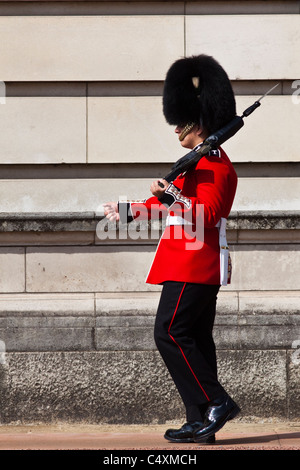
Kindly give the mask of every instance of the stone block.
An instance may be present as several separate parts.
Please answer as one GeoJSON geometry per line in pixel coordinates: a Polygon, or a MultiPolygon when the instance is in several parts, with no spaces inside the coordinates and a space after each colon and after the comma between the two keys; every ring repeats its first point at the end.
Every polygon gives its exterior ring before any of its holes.
{"type": "Polygon", "coordinates": [[[1,267],[0,286],[0,292],[6,293],[13,292],[24,292],[25,288],[25,259],[24,248],[17,248],[6,247],[4,248],[0,248],[0,263],[1,267]]]}
{"type": "Polygon", "coordinates": [[[93,295],[81,294],[70,295],[66,294],[28,294],[0,295],[0,338],[5,344],[7,352],[16,351],[28,351],[87,350],[93,349],[93,337],[92,330],[94,326],[94,300],[93,295]]]}
{"type": "MultiPolygon", "coordinates": [[[[260,162],[299,162],[299,156],[297,138],[297,129],[299,129],[300,123],[299,105],[294,103],[291,96],[270,96],[264,98],[261,102],[261,107],[256,110],[252,115],[244,119],[244,126],[237,134],[222,145],[232,162],[260,162]],[[282,135],[285,135],[285,142],[282,146],[282,135]]],[[[261,96],[236,96],[237,110],[237,114],[241,115],[246,108],[255,102],[261,96]]],[[[265,92],[274,85],[266,82],[265,87],[265,92]]]]}
{"type": "Polygon", "coordinates": [[[2,131],[0,137],[0,164],[14,164],[77,163],[86,163],[86,97],[62,97],[50,96],[44,97],[7,97],[5,105],[0,106],[0,123],[2,131]]]}
{"type": "Polygon", "coordinates": [[[174,132],[174,127],[169,126],[166,122],[162,112],[162,98],[154,96],[145,96],[121,97],[88,97],[88,163],[129,163],[168,162],[173,163],[187,152],[182,149],[174,132]],[[112,134],[115,136],[112,143],[112,134]]]}
{"type": "Polygon", "coordinates": [[[299,210],[299,193],[296,188],[299,186],[299,180],[297,177],[285,178],[269,177],[271,178],[255,177],[239,178],[235,199],[232,207],[232,211],[262,211],[266,210],[271,211],[278,211],[299,210]]]}
{"type": "Polygon", "coordinates": [[[299,275],[300,271],[299,266],[300,260],[298,244],[280,245],[273,244],[269,246],[261,244],[253,245],[237,245],[231,246],[232,263],[233,265],[232,284],[225,289],[243,291],[248,291],[252,290],[257,291],[296,290],[299,285],[299,275]]]}
{"type": "Polygon", "coordinates": [[[253,317],[263,314],[264,315],[268,314],[272,315],[280,315],[280,319],[284,315],[297,315],[300,310],[300,296],[299,291],[289,291],[285,291],[271,292],[266,291],[260,292],[239,292],[239,310],[241,315],[253,315],[253,317]]]}
{"type": "Polygon", "coordinates": [[[21,317],[23,318],[48,317],[89,317],[94,314],[94,294],[80,294],[82,293],[69,294],[65,293],[61,294],[54,293],[38,294],[32,294],[26,293],[20,294],[17,293],[13,294],[0,294],[0,318],[21,317]]]}
{"type": "Polygon", "coordinates": [[[239,295],[237,292],[233,292],[219,291],[217,299],[217,318],[220,323],[221,321],[224,316],[227,322],[227,315],[237,314],[239,310],[239,295]]]}
{"type": "Polygon", "coordinates": [[[225,388],[232,396],[242,409],[242,416],[274,418],[275,417],[283,418],[287,416],[288,405],[286,398],[287,377],[286,376],[286,352],[273,350],[268,351],[256,350],[240,350],[236,351],[218,351],[219,375],[219,380],[225,388]]]}
{"type": "Polygon", "coordinates": [[[300,389],[300,335],[298,335],[292,345],[292,349],[288,353],[287,375],[288,379],[287,395],[287,399],[289,406],[289,419],[293,420],[297,420],[299,416],[300,412],[300,402],[299,404],[300,389]]]}
{"type": "Polygon", "coordinates": [[[239,348],[239,329],[237,324],[235,323],[236,317],[232,316],[233,317],[229,317],[229,321],[228,323],[224,321],[220,324],[216,318],[213,335],[216,347],[218,351],[230,349],[231,350],[235,350],[239,348]]]}
{"type": "Polygon", "coordinates": [[[137,316],[146,317],[155,315],[158,306],[160,294],[159,292],[149,292],[145,293],[141,292],[123,292],[119,293],[112,293],[102,294],[96,293],[95,298],[96,317],[117,316],[137,316]]]}
{"type": "Polygon", "coordinates": [[[142,319],[127,319],[123,317],[117,318],[113,321],[110,319],[106,322],[98,320],[95,332],[96,349],[104,351],[147,351],[156,350],[156,348],[153,337],[153,333],[154,319],[147,318],[146,321],[144,316],[142,319]],[[99,326],[106,323],[109,326],[99,326]]]}
{"type": "Polygon", "coordinates": [[[145,281],[155,250],[155,246],[128,246],[124,248],[120,246],[114,247],[52,247],[28,248],[26,260],[27,274],[27,292],[120,292],[157,290],[156,286],[147,285],[145,281]]]}
{"type": "Polygon", "coordinates": [[[70,351],[87,351],[93,349],[93,333],[92,335],[93,322],[85,318],[57,321],[49,321],[49,319],[39,319],[39,321],[22,321],[12,318],[9,323],[0,318],[0,335],[6,346],[6,351],[22,352],[43,351],[55,351],[59,350],[70,351]],[[7,322],[11,326],[7,327],[7,322]]]}
{"type": "Polygon", "coordinates": [[[135,16],[128,15],[112,16],[93,15],[89,16],[1,16],[0,21],[0,58],[2,66],[1,77],[2,81],[61,81],[138,80],[163,80],[169,64],[184,54],[184,17],[180,15],[160,16],[143,15],[135,16]]]}
{"type": "Polygon", "coordinates": [[[230,78],[236,80],[297,79],[300,75],[300,69],[297,57],[300,46],[300,20],[299,15],[269,15],[191,15],[186,17],[186,55],[204,53],[214,56],[226,70],[230,78]],[[234,53],[229,53],[234,49],[234,53]]]}
{"type": "Polygon", "coordinates": [[[265,318],[261,318],[257,323],[261,322],[261,324],[251,324],[250,322],[246,325],[239,325],[239,348],[242,348],[250,350],[255,350],[286,349],[290,349],[295,337],[300,337],[300,326],[299,322],[296,326],[292,324],[288,325],[276,324],[278,325],[273,325],[271,319],[269,325],[265,318]]]}

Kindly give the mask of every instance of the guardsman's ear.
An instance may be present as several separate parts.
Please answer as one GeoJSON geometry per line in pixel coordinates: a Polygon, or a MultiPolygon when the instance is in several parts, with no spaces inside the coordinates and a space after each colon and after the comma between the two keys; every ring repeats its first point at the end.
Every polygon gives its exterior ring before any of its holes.
{"type": "Polygon", "coordinates": [[[200,124],[197,129],[197,134],[200,138],[201,137],[205,139],[208,136],[206,131],[200,124]]]}

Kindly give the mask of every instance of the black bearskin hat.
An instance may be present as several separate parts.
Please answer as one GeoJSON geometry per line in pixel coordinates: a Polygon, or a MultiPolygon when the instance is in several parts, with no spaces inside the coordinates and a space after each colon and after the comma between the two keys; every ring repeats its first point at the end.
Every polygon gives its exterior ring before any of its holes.
{"type": "Polygon", "coordinates": [[[170,68],[167,73],[163,93],[163,112],[167,122],[172,125],[185,125],[189,123],[194,123],[201,124],[209,134],[215,132],[221,128],[236,116],[236,107],[234,95],[230,81],[225,71],[217,61],[212,57],[205,55],[200,55],[177,60],[170,68]]]}

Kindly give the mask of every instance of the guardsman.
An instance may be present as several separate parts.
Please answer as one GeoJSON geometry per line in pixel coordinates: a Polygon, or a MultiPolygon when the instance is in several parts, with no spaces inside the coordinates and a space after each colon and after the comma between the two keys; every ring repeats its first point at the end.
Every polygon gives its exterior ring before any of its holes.
{"type": "MultiPolygon", "coordinates": [[[[154,332],[155,342],[185,406],[186,412],[186,423],[179,429],[168,429],[164,437],[171,442],[215,442],[215,433],[229,420],[234,418],[240,410],[218,380],[216,350],[212,334],[216,310],[217,295],[221,285],[227,285],[230,281],[230,259],[226,236],[226,222],[234,200],[237,184],[237,176],[232,164],[222,148],[218,148],[200,159],[197,164],[170,183],[163,179],[154,181],[151,186],[152,197],[140,202],[107,203],[104,208],[107,219],[128,222],[136,218],[166,218],[166,227],[158,245],[154,259],[146,280],[150,284],[163,285],[156,317],[154,332]]],[[[163,112],[167,122],[175,127],[181,146],[192,149],[199,145],[210,135],[229,123],[236,115],[235,99],[229,78],[219,63],[212,56],[200,55],[177,60],[167,72],[163,94],[163,112]]]]}

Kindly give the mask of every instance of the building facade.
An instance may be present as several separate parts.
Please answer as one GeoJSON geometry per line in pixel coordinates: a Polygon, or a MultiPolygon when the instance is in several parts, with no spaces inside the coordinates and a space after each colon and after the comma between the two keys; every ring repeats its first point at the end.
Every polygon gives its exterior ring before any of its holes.
{"type": "Polygon", "coordinates": [[[220,379],[243,409],[242,418],[300,419],[299,217],[300,103],[300,2],[292,0],[240,1],[142,1],[128,2],[50,1],[0,1],[0,179],[0,423],[26,422],[155,423],[182,419],[184,411],[153,342],[153,326],[160,288],[144,284],[163,227],[157,222],[117,227],[104,221],[102,203],[120,198],[139,199],[148,197],[151,181],[168,173],[172,163],[184,154],[171,127],[165,123],[162,112],[162,88],[167,69],[176,58],[202,53],[214,56],[226,70],[233,84],[239,114],[273,86],[279,84],[261,103],[261,107],[246,119],[244,128],[223,146],[235,166],[239,179],[237,195],[228,223],[228,236],[233,264],[232,284],[220,290],[215,330],[220,379]]]}

